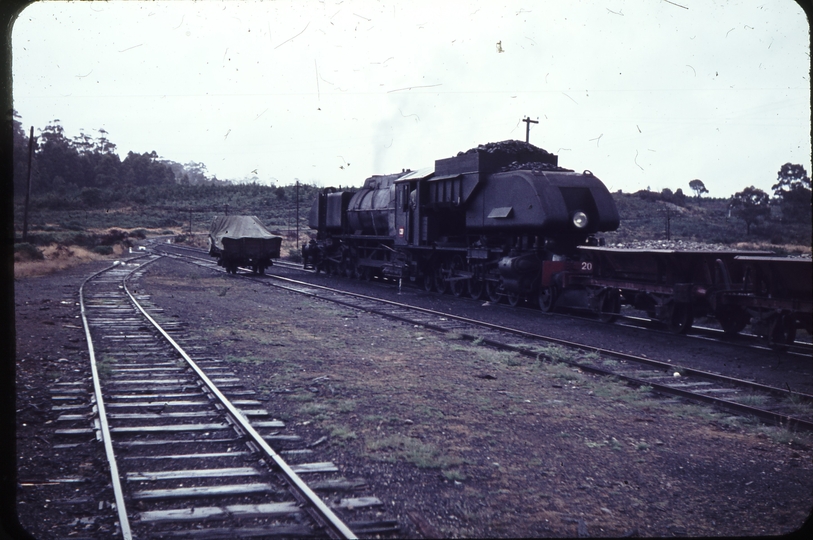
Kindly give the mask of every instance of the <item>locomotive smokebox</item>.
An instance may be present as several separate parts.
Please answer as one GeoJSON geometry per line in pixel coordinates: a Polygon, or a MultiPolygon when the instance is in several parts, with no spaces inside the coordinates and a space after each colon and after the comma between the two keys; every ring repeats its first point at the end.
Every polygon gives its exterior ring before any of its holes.
{"type": "Polygon", "coordinates": [[[597,232],[615,230],[619,224],[619,215],[609,192],[602,182],[590,173],[577,173],[570,171],[547,171],[539,169],[510,171],[492,175],[489,180],[471,201],[466,213],[466,224],[469,229],[487,232],[533,231],[537,234],[547,236],[587,236],[597,232]]]}

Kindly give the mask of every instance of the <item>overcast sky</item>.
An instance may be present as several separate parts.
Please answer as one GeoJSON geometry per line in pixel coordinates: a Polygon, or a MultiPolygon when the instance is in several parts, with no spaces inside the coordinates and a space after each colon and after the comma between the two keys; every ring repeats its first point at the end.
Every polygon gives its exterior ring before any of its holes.
{"type": "Polygon", "coordinates": [[[566,0],[423,0],[401,1],[344,0],[147,2],[114,0],[109,2],[39,2],[23,10],[13,27],[13,98],[25,129],[41,129],[56,118],[70,137],[104,128],[120,153],[156,151],[161,157],[179,162],[200,161],[219,179],[257,178],[260,183],[290,184],[295,180],[322,185],[359,185],[367,176],[420,168],[485,142],[525,138],[526,116],[540,123],[531,125],[530,142],[558,154],[560,165],[579,171],[589,169],[614,190],[680,188],[690,194],[689,180],[701,178],[712,196],[726,197],[752,184],[769,192],[782,163],[800,163],[811,173],[809,27],[804,13],[793,0],[566,0]]]}

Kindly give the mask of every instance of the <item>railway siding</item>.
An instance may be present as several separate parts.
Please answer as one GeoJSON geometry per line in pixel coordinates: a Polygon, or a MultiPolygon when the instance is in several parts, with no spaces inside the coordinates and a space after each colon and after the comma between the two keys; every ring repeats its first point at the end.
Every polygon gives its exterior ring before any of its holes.
{"type": "MultiPolygon", "coordinates": [[[[168,319],[187,323],[190,336],[212,335],[200,329],[200,321],[221,320],[220,345],[210,347],[206,355],[222,363],[256,393],[245,410],[274,407],[274,411],[320,454],[320,460],[339,464],[349,480],[362,475],[399,523],[405,536],[415,537],[432,530],[443,536],[539,536],[588,534],[592,536],[651,535],[774,534],[796,528],[809,511],[811,476],[809,440],[790,432],[759,427],[747,421],[690,404],[653,399],[647,392],[607,383],[567,365],[538,363],[422,329],[282,292],[271,294],[263,287],[172,261],[149,267],[137,286],[149,293],[168,319]]],[[[52,430],[27,409],[25,420],[38,422],[36,433],[30,424],[21,430],[21,453],[34,445],[36,434],[52,440],[52,430]]],[[[50,351],[56,344],[43,342],[39,327],[27,325],[35,339],[25,339],[26,351],[50,351]]],[[[44,514],[39,492],[29,492],[27,522],[29,526],[44,514]]],[[[44,373],[28,370],[20,375],[33,390],[44,373]]],[[[42,293],[21,284],[22,295],[33,299],[42,293]]],[[[22,311],[39,321],[43,314],[36,306],[22,311]]],[[[133,471],[155,471],[144,464],[133,471]]]]}

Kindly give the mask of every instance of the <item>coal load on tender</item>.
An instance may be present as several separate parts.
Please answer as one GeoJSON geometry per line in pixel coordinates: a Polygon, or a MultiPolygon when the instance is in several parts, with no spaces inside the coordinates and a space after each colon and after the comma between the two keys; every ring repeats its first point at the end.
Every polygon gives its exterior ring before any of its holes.
{"type": "Polygon", "coordinates": [[[254,273],[264,274],[266,268],[273,265],[272,259],[280,257],[280,252],[282,237],[271,233],[256,216],[221,216],[215,218],[212,223],[209,234],[209,255],[218,258],[218,265],[224,267],[228,273],[236,273],[238,267],[250,267],[254,273]]]}

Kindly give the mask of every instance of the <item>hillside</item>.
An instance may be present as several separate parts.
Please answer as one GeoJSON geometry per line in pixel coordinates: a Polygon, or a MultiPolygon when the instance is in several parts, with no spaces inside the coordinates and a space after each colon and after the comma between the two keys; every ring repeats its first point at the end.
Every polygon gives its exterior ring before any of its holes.
{"type": "Polygon", "coordinates": [[[735,248],[758,246],[779,253],[811,253],[811,223],[783,223],[776,217],[751,227],[751,235],[746,234],[745,222],[729,214],[729,199],[697,198],[687,198],[682,206],[663,201],[656,197],[637,194],[613,193],[622,220],[618,231],[603,234],[608,244],[627,244],[638,241],[657,240],[678,240],[726,245],[735,248]]]}
{"type": "MultiPolygon", "coordinates": [[[[273,187],[250,185],[159,186],[99,191],[93,201],[84,202],[51,194],[33,199],[29,213],[27,242],[23,245],[23,203],[19,200],[15,205],[15,258],[17,262],[64,257],[72,253],[105,256],[117,255],[129,247],[133,238],[143,238],[148,235],[172,235],[185,242],[192,235],[204,236],[214,217],[225,213],[257,215],[274,233],[284,235],[283,254],[296,251],[308,234],[307,216],[319,187],[306,185],[296,186],[273,187]],[[296,239],[298,197],[299,235],[296,239]]],[[[670,239],[704,243],[724,244],[733,248],[766,249],[782,254],[811,252],[811,223],[786,224],[774,219],[753,225],[749,236],[744,222],[729,215],[727,199],[686,198],[682,207],[662,200],[657,194],[645,192],[637,194],[613,193],[621,218],[621,225],[616,232],[602,234],[608,245],[626,245],[635,242],[667,239],[667,219],[670,239]]]]}

